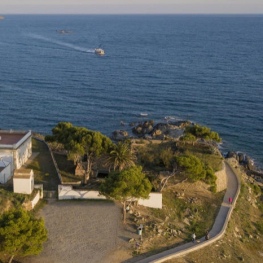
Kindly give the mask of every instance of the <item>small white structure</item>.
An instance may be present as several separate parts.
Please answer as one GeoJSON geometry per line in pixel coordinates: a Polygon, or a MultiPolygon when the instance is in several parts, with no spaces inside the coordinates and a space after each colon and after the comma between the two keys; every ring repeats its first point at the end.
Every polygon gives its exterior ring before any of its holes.
{"type": "Polygon", "coordinates": [[[138,204],[146,207],[157,208],[162,209],[162,193],[153,193],[153,192],[149,194],[149,198],[147,199],[141,199],[143,198],[138,199],[138,204]]]}
{"type": "Polygon", "coordinates": [[[13,189],[14,193],[29,194],[31,194],[34,188],[34,174],[32,169],[17,169],[19,170],[15,170],[13,178],[13,189]]]}

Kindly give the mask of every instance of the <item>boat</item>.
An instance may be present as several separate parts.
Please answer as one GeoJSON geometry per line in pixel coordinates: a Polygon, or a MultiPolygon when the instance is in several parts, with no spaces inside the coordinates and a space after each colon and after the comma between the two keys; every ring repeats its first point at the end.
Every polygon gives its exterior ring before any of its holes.
{"type": "Polygon", "coordinates": [[[140,113],[140,116],[144,116],[142,117],[148,116],[148,113],[140,113]]]}
{"type": "Polygon", "coordinates": [[[101,48],[96,48],[95,50],[95,54],[102,56],[105,55],[105,51],[101,48]]]}

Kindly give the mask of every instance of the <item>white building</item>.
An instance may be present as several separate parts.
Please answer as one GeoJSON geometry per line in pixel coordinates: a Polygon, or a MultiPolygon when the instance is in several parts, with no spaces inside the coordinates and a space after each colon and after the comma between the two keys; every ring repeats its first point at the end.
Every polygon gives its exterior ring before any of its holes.
{"type": "Polygon", "coordinates": [[[10,178],[11,180],[11,174],[12,176],[11,169],[11,159],[7,157],[0,157],[0,182],[1,184],[5,184],[10,178]]]}
{"type": "Polygon", "coordinates": [[[34,188],[34,174],[32,169],[19,169],[15,170],[13,178],[13,189],[14,193],[29,194],[31,194],[34,188]]]}
{"type": "Polygon", "coordinates": [[[5,183],[12,177],[15,169],[19,169],[29,158],[32,154],[32,143],[31,141],[32,135],[31,131],[14,131],[12,130],[8,131],[4,130],[0,130],[0,182],[5,183]]]}

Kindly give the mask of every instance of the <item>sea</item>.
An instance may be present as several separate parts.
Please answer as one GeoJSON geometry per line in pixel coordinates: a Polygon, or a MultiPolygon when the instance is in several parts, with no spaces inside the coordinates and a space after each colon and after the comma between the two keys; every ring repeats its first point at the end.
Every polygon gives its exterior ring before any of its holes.
{"type": "Polygon", "coordinates": [[[129,123],[142,121],[151,119],[158,123],[168,116],[180,120],[189,120],[202,125],[208,126],[219,133],[223,140],[222,150],[243,152],[253,159],[258,167],[263,168],[263,15],[7,15],[0,22],[0,129],[15,130],[31,130],[38,133],[50,134],[58,122],[64,121],[109,135],[116,130],[130,129],[129,123]],[[101,47],[106,51],[104,56],[95,55],[94,49],[101,47]],[[149,116],[140,116],[144,112],[149,116]]]}

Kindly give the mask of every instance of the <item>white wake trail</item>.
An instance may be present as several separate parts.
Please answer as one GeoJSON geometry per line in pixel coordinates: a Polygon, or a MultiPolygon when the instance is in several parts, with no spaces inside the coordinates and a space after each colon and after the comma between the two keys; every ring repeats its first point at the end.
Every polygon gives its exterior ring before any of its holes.
{"type": "Polygon", "coordinates": [[[93,53],[96,51],[93,49],[89,49],[77,46],[76,45],[64,42],[52,39],[36,34],[28,34],[29,37],[36,39],[42,40],[50,43],[57,44],[57,45],[67,47],[71,49],[83,52],[89,53],[93,53]]]}

